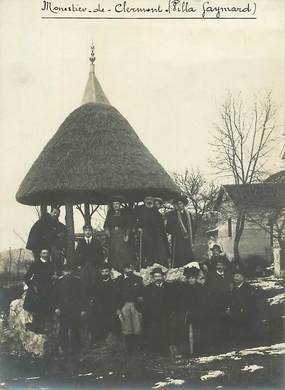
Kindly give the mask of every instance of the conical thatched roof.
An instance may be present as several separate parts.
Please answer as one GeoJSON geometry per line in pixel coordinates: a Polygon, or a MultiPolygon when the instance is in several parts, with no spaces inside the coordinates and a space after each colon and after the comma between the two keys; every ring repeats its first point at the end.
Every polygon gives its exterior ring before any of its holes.
{"type": "Polygon", "coordinates": [[[99,103],[89,103],[81,106],[69,115],[49,142],[39,156],[24,179],[16,195],[16,199],[23,204],[33,205],[70,202],[75,203],[88,202],[98,204],[106,204],[112,196],[119,193],[123,195],[130,201],[138,201],[143,199],[146,194],[162,197],[168,199],[176,195],[180,191],[166,172],[144,145],[125,118],[111,105],[99,103]]]}

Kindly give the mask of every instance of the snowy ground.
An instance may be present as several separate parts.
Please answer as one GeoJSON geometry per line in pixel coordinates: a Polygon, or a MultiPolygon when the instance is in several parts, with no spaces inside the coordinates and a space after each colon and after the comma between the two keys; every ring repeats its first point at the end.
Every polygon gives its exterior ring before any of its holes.
{"type": "MultiPolygon", "coordinates": [[[[110,338],[105,346],[99,349],[87,350],[79,357],[75,357],[51,359],[34,357],[30,354],[16,351],[16,335],[22,334],[22,327],[21,302],[14,303],[13,310],[15,329],[5,337],[9,339],[12,333],[14,342],[13,346],[14,352],[2,348],[5,344],[1,344],[0,365],[0,389],[45,389],[49,390],[62,389],[90,389],[99,388],[104,389],[114,387],[124,389],[132,388],[149,389],[209,389],[254,389],[262,387],[264,389],[282,389],[284,385],[284,368],[285,346],[283,342],[282,322],[284,298],[283,281],[272,277],[252,280],[251,284],[256,288],[260,298],[263,331],[262,336],[257,346],[241,350],[230,350],[220,355],[208,356],[187,360],[176,360],[169,358],[151,360],[142,354],[136,357],[128,358],[121,341],[110,338]]],[[[36,346],[40,352],[42,347],[41,340],[33,339],[32,334],[27,334],[22,341],[25,345],[36,346]]]]}

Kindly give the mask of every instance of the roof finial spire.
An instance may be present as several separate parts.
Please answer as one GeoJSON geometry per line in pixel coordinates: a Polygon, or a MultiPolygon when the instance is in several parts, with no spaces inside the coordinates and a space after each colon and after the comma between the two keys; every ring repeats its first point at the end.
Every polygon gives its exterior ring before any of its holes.
{"type": "Polygon", "coordinates": [[[95,46],[92,40],[92,43],[90,47],[91,49],[91,54],[89,58],[91,64],[93,65],[95,61],[95,58],[96,60],[94,49],[95,51],[95,46]]]}

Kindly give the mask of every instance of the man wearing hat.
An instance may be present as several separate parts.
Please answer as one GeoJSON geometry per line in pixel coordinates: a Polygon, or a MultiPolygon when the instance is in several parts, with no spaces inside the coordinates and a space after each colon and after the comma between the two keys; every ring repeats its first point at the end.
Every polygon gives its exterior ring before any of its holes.
{"type": "Polygon", "coordinates": [[[102,266],[104,257],[102,247],[100,241],[96,239],[93,235],[93,229],[91,225],[84,225],[83,228],[84,237],[78,241],[77,247],[75,251],[75,264],[80,270],[80,277],[86,289],[86,293],[89,294],[90,289],[94,283],[98,273],[98,269],[102,266]]]}
{"type": "Polygon", "coordinates": [[[125,337],[125,342],[128,353],[133,354],[138,350],[140,338],[142,331],[142,315],[141,311],[143,290],[142,278],[134,274],[134,266],[130,263],[125,263],[122,270],[122,275],[117,278],[116,283],[118,291],[118,308],[117,313],[120,319],[122,332],[125,337]]]}
{"type": "Polygon", "coordinates": [[[193,248],[192,220],[191,215],[185,206],[188,204],[187,196],[182,195],[174,200],[176,208],[168,214],[166,228],[167,233],[171,234],[172,248],[172,267],[181,267],[188,263],[194,259],[193,248]]]}
{"type": "Polygon", "coordinates": [[[226,266],[226,261],[223,257],[219,257],[216,261],[215,266],[215,271],[209,274],[208,281],[208,285],[210,293],[212,312],[213,313],[212,318],[211,329],[213,341],[212,345],[213,347],[213,352],[218,352],[227,346],[225,345],[229,340],[229,318],[227,314],[230,302],[232,283],[232,275],[226,266]]]}
{"type": "Polygon", "coordinates": [[[204,337],[204,323],[207,322],[208,308],[208,299],[207,290],[198,282],[198,278],[201,271],[196,267],[185,267],[183,274],[186,279],[186,282],[180,284],[180,290],[178,306],[177,319],[178,321],[177,326],[179,330],[177,333],[178,338],[177,340],[178,348],[184,356],[188,357],[198,353],[204,337]]]}
{"type": "Polygon", "coordinates": [[[59,316],[60,322],[59,342],[62,349],[65,354],[69,352],[70,348],[72,353],[79,353],[81,348],[80,335],[80,331],[81,319],[85,314],[88,306],[88,302],[83,283],[81,281],[74,268],[69,268],[65,265],[61,275],[57,280],[54,287],[54,294],[53,292],[55,313],[59,316]]]}
{"type": "Polygon", "coordinates": [[[59,207],[53,207],[50,213],[47,213],[41,216],[41,217],[32,227],[29,234],[27,243],[26,248],[33,252],[34,260],[38,260],[40,255],[40,251],[44,248],[48,249],[50,253],[53,265],[56,271],[60,272],[64,262],[64,250],[66,246],[66,226],[59,221],[60,210],[59,207]]]}
{"type": "Polygon", "coordinates": [[[122,207],[123,197],[117,196],[112,198],[112,201],[108,210],[104,225],[104,229],[109,239],[109,251],[108,249],[110,264],[111,262],[112,267],[118,270],[122,267],[125,262],[130,262],[134,263],[135,259],[135,254],[130,242],[131,220],[131,216],[127,209],[122,207]]]}
{"type": "Polygon", "coordinates": [[[169,330],[170,332],[170,321],[172,310],[172,293],[171,286],[165,282],[165,276],[161,268],[154,268],[151,273],[154,282],[145,287],[143,294],[143,328],[145,340],[145,344],[147,352],[157,355],[166,355],[169,353],[170,337],[169,330]]]}
{"type": "Polygon", "coordinates": [[[90,297],[90,310],[89,323],[91,335],[91,346],[105,341],[107,337],[110,333],[116,333],[118,330],[118,320],[116,312],[119,307],[119,303],[118,290],[115,281],[112,280],[110,268],[106,265],[102,265],[99,274],[98,278],[93,286],[90,297]]]}
{"type": "Polygon", "coordinates": [[[258,329],[256,325],[257,323],[257,303],[255,290],[245,280],[244,273],[240,270],[234,272],[233,279],[233,288],[231,293],[230,308],[229,312],[231,321],[231,337],[234,347],[248,347],[254,343],[258,329]]]}
{"type": "Polygon", "coordinates": [[[218,260],[222,260],[225,265],[229,271],[231,268],[231,263],[228,259],[225,254],[222,254],[223,252],[218,244],[214,244],[210,249],[212,253],[212,254],[211,258],[207,261],[203,263],[203,270],[210,273],[215,272],[216,268],[216,264],[218,260]]]}
{"type": "Polygon", "coordinates": [[[155,262],[159,263],[167,267],[170,255],[163,217],[160,212],[154,206],[154,200],[152,196],[146,196],[144,199],[144,204],[137,207],[134,211],[135,215],[136,227],[140,239],[139,242],[139,256],[143,267],[150,266],[155,262]]]}

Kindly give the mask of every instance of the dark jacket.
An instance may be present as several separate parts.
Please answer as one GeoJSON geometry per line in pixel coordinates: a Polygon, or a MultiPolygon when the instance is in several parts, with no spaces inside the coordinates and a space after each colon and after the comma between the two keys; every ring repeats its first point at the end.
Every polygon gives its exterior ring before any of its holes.
{"type": "Polygon", "coordinates": [[[90,299],[94,302],[93,309],[100,315],[104,316],[115,315],[116,310],[119,308],[119,299],[117,286],[116,282],[111,279],[105,281],[98,279],[91,290],[91,294],[90,299]]]}
{"type": "Polygon", "coordinates": [[[52,298],[51,294],[52,288],[52,282],[53,268],[50,262],[45,263],[39,260],[33,262],[24,277],[24,281],[29,287],[26,293],[25,300],[23,305],[24,309],[32,313],[49,313],[52,303],[52,298]]]}
{"type": "Polygon", "coordinates": [[[26,248],[35,252],[40,252],[41,249],[50,249],[53,245],[60,249],[65,248],[66,244],[66,226],[60,222],[56,219],[52,218],[50,214],[45,214],[33,225],[30,231],[27,243],[26,248]]]}
{"type": "Polygon", "coordinates": [[[220,276],[217,272],[215,272],[209,275],[208,283],[208,287],[210,292],[211,300],[213,308],[213,315],[218,316],[225,313],[227,308],[229,308],[230,302],[231,291],[232,281],[232,273],[225,271],[224,276],[220,276]]]}
{"type": "Polygon", "coordinates": [[[123,275],[117,278],[116,283],[116,284],[118,291],[118,297],[119,307],[122,308],[125,303],[128,302],[132,302],[136,304],[138,304],[138,298],[143,296],[143,283],[142,278],[136,275],[132,274],[131,276],[126,277],[123,275]]]}
{"type": "Polygon", "coordinates": [[[53,303],[54,309],[59,308],[61,311],[61,317],[66,321],[70,321],[70,322],[78,320],[81,312],[86,310],[88,305],[87,296],[86,298],[84,287],[79,277],[71,274],[60,276],[56,282],[55,281],[53,303]]]}
{"type": "Polygon", "coordinates": [[[256,317],[257,307],[256,294],[254,288],[245,282],[239,287],[234,287],[231,293],[230,310],[230,314],[233,321],[241,322],[245,323],[249,321],[256,317]]]}
{"type": "Polygon", "coordinates": [[[98,268],[103,264],[104,256],[102,246],[99,240],[98,240],[93,237],[92,237],[89,245],[86,241],[85,238],[79,240],[78,243],[77,247],[75,251],[75,259],[76,265],[83,266],[87,263],[89,263],[93,264],[98,268]]]}

